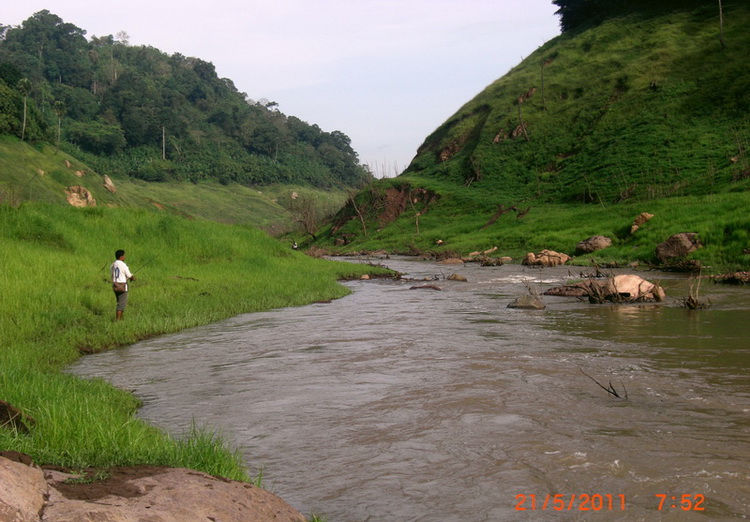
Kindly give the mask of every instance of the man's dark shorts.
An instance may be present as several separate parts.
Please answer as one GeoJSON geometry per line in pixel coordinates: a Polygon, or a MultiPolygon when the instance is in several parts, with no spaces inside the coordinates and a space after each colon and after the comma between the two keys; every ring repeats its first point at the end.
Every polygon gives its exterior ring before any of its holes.
{"type": "Polygon", "coordinates": [[[128,296],[128,292],[125,292],[121,293],[115,292],[115,294],[117,301],[117,305],[116,310],[119,311],[124,311],[127,305],[128,296]]]}

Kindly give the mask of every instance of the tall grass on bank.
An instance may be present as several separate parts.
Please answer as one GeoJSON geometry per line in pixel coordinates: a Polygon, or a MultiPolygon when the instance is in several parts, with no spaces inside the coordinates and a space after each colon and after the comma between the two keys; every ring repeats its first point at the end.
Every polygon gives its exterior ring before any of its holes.
{"type": "Polygon", "coordinates": [[[339,263],[309,258],[284,246],[255,229],[181,218],[155,211],[96,208],[81,209],[41,204],[26,204],[18,208],[0,207],[0,396],[35,419],[29,435],[0,429],[0,448],[28,452],[37,462],[74,467],[102,467],[142,463],[187,467],[230,478],[247,479],[245,464],[224,438],[206,429],[194,429],[179,440],[135,418],[138,403],[134,397],[100,380],[83,380],[61,372],[84,352],[94,352],[129,344],[141,339],[215,321],[242,313],[342,297],[349,291],[336,280],[377,271],[377,267],[339,263]],[[125,248],[130,269],[136,272],[124,321],[114,323],[114,298],[108,278],[110,264],[116,249],[125,248]]]}

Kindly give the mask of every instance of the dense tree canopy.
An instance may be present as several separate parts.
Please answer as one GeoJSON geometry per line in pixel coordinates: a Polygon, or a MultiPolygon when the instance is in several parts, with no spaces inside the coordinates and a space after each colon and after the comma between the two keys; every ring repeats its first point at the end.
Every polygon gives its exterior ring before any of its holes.
{"type": "Polygon", "coordinates": [[[717,6],[716,2],[711,0],[584,0],[551,0],[560,9],[556,12],[560,17],[560,22],[563,32],[597,24],[607,19],[631,13],[657,13],[680,8],[693,8],[697,6],[706,5],[717,6]]]}
{"type": "Polygon", "coordinates": [[[326,132],[293,116],[287,116],[278,111],[276,102],[256,103],[238,90],[230,79],[219,78],[212,63],[176,53],[170,56],[150,46],[128,46],[126,35],[86,38],[85,31],[45,10],[35,14],[19,27],[0,26],[0,133],[21,134],[23,106],[19,80],[30,81],[28,139],[56,140],[58,129],[62,129],[63,146],[84,158],[91,166],[115,175],[127,175],[153,180],[182,179],[196,181],[207,179],[248,184],[281,182],[314,184],[320,186],[361,186],[372,178],[360,164],[348,136],[339,131],[326,132]],[[54,110],[64,105],[64,115],[54,110]]]}

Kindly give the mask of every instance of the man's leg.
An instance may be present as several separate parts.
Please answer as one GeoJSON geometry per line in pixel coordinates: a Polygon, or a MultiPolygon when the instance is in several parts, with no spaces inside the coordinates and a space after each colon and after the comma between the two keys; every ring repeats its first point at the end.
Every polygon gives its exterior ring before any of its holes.
{"type": "Polygon", "coordinates": [[[124,310],[127,304],[127,300],[128,292],[122,293],[116,293],[117,299],[116,317],[116,321],[122,320],[124,310]]]}

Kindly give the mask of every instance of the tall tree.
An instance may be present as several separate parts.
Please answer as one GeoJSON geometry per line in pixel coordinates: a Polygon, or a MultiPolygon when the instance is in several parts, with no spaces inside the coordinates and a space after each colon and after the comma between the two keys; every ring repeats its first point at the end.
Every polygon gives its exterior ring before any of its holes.
{"type": "Polygon", "coordinates": [[[64,102],[58,100],[54,102],[53,107],[58,119],[57,134],[57,149],[59,150],[61,134],[61,125],[62,119],[65,114],[67,110],[66,106],[64,102]]]}
{"type": "Polygon", "coordinates": [[[27,78],[23,78],[18,82],[17,87],[23,98],[23,116],[22,125],[21,140],[24,141],[25,137],[26,128],[27,122],[27,100],[32,88],[31,81],[27,78]]]}

